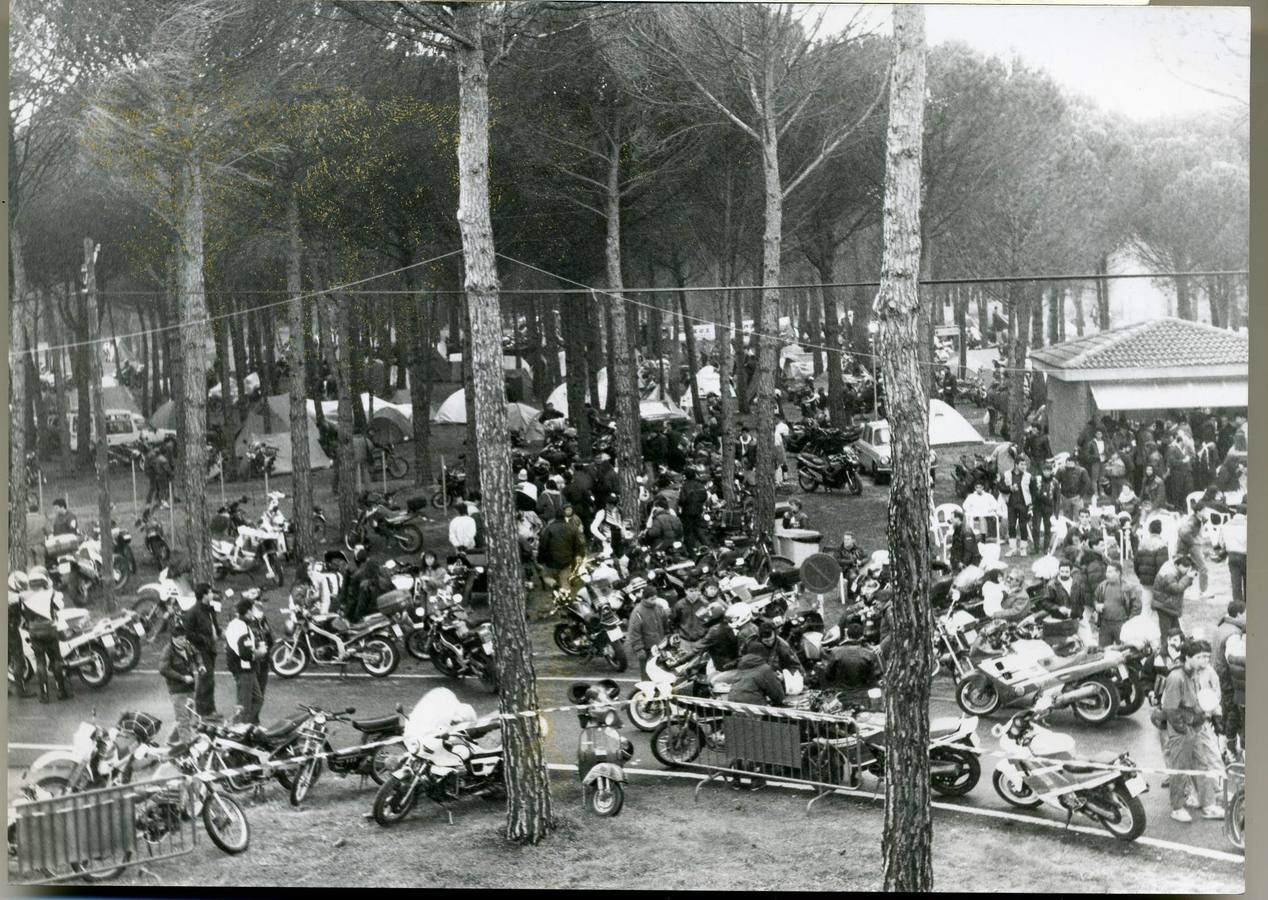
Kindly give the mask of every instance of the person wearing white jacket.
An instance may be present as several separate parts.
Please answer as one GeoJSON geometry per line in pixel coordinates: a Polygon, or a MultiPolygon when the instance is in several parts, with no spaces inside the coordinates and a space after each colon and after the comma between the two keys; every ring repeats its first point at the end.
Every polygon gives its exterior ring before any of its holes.
{"type": "Polygon", "coordinates": [[[983,484],[980,482],[974,485],[973,492],[966,496],[962,504],[966,520],[976,533],[992,540],[998,536],[998,521],[1001,511],[997,498],[988,493],[983,484]]]}

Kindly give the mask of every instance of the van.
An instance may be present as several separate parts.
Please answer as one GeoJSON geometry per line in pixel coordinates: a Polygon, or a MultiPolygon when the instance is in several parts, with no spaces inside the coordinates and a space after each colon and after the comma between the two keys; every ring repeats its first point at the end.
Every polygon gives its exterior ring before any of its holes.
{"type": "MultiPolygon", "coordinates": [[[[106,423],[107,445],[111,447],[133,445],[143,438],[148,442],[162,441],[167,435],[175,436],[175,431],[171,429],[152,429],[141,414],[125,409],[106,409],[106,423]]],[[[77,451],[78,431],[78,410],[69,412],[69,444],[72,452],[77,451]]],[[[95,418],[90,421],[91,439],[97,440],[95,418]]],[[[55,427],[55,422],[51,420],[50,427],[55,427]]]]}

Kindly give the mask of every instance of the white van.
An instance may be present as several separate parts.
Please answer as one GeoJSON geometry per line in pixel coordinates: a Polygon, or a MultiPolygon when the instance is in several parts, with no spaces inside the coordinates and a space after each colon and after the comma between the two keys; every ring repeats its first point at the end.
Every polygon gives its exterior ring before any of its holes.
{"type": "MultiPolygon", "coordinates": [[[[142,437],[149,442],[160,441],[169,435],[175,436],[175,431],[171,429],[152,429],[141,414],[125,409],[106,409],[106,422],[107,446],[116,446],[136,444],[142,437]]],[[[69,412],[70,433],[69,441],[71,452],[77,451],[78,429],[78,410],[69,412]]],[[[96,423],[94,418],[90,424],[92,440],[96,440],[96,423]]],[[[54,427],[52,422],[49,427],[54,427]]]]}

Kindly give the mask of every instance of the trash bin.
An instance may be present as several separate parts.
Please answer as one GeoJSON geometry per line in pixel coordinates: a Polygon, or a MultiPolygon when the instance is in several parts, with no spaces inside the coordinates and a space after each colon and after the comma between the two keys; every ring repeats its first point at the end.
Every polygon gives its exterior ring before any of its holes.
{"type": "Polygon", "coordinates": [[[806,558],[819,552],[823,536],[820,532],[804,529],[781,529],[776,531],[775,536],[778,547],[778,554],[786,557],[799,566],[806,558]]]}

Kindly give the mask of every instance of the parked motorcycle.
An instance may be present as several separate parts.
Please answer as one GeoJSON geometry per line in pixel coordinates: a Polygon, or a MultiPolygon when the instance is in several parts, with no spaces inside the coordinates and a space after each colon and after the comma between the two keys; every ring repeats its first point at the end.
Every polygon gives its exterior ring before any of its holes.
{"type": "Polygon", "coordinates": [[[445,509],[457,502],[466,499],[466,475],[462,469],[456,467],[451,469],[446,468],[443,476],[438,476],[437,481],[438,488],[433,494],[430,501],[433,507],[440,509],[445,509]]]}
{"type": "Polygon", "coordinates": [[[356,659],[366,672],[375,677],[388,677],[400,663],[400,650],[391,635],[391,621],[378,613],[371,614],[355,625],[350,625],[340,616],[333,614],[315,614],[291,597],[286,608],[287,616],[284,626],[285,639],[275,643],[269,658],[271,670],[282,678],[292,678],[301,674],[310,664],[344,667],[356,659]]]}
{"type": "MultiPolygon", "coordinates": [[[[105,687],[114,676],[115,626],[108,622],[91,623],[88,610],[73,607],[62,610],[57,616],[58,644],[63,667],[67,674],[73,672],[85,685],[96,689],[105,687]]],[[[23,683],[35,677],[36,670],[34,650],[25,628],[18,626],[22,643],[24,662],[22,673],[23,683]]],[[[30,590],[54,590],[50,585],[37,587],[37,581],[32,581],[30,590]]]]}
{"type": "Polygon", "coordinates": [[[452,678],[461,678],[473,674],[490,693],[496,693],[498,689],[498,679],[494,655],[494,638],[492,624],[485,621],[473,629],[468,625],[466,613],[459,607],[451,607],[433,631],[429,654],[431,661],[437,670],[452,678]]]}
{"type": "Polygon", "coordinates": [[[170,548],[166,540],[162,526],[158,517],[154,515],[154,508],[147,506],[143,510],[141,515],[134,524],[137,529],[141,530],[144,536],[144,543],[154,562],[158,567],[162,568],[166,566],[171,554],[170,548]]]}
{"type": "Polygon", "coordinates": [[[137,590],[137,597],[131,609],[137,616],[143,628],[145,642],[152,643],[171,630],[172,624],[181,617],[182,611],[192,605],[194,598],[191,587],[169,578],[169,570],[165,567],[159,571],[158,581],[140,586],[137,590]]]}
{"type": "Polygon", "coordinates": [[[220,509],[211,526],[211,552],[213,567],[213,580],[219,581],[229,574],[252,574],[263,564],[266,577],[279,587],[285,582],[281,561],[286,551],[285,535],[269,527],[253,527],[241,521],[240,504],[246,501],[245,497],[220,509]],[[236,537],[231,540],[216,534],[225,535],[236,527],[236,537]]]}
{"type": "Polygon", "coordinates": [[[670,701],[673,696],[696,696],[708,698],[713,696],[706,673],[708,657],[697,649],[694,644],[684,641],[677,635],[670,635],[651,649],[647,666],[647,679],[636,683],[629,699],[629,714],[632,723],[641,731],[653,733],[670,717],[670,701]]]}
{"type": "Polygon", "coordinates": [[[244,460],[247,465],[247,471],[248,477],[261,477],[266,474],[272,475],[276,467],[279,450],[276,446],[258,440],[250,443],[244,454],[244,460]]]}
{"type": "Polygon", "coordinates": [[[293,758],[299,755],[302,736],[300,730],[309,715],[301,712],[275,722],[267,728],[249,723],[222,723],[191,714],[190,726],[206,739],[196,757],[201,769],[215,774],[229,792],[238,793],[264,784],[274,778],[289,792],[293,788],[295,771],[301,763],[293,758]]]}
{"type": "Polygon", "coordinates": [[[373,442],[370,451],[371,460],[370,465],[375,478],[389,477],[393,479],[404,479],[409,471],[409,461],[404,454],[398,453],[395,445],[373,442]]]}
{"type": "Polygon", "coordinates": [[[620,813],[624,799],[624,785],[627,781],[623,767],[633,756],[633,743],[619,734],[621,722],[616,708],[620,695],[620,688],[614,681],[607,680],[594,684],[579,681],[570,687],[569,697],[573,705],[583,706],[577,711],[581,731],[579,736],[577,769],[586,806],[597,815],[614,817],[620,813]]]}
{"type": "Polygon", "coordinates": [[[1074,760],[1075,740],[1071,736],[1050,731],[1040,725],[1050,711],[1066,702],[1055,689],[1045,692],[1034,708],[1017,713],[1006,723],[997,724],[992,730],[1004,755],[992,775],[993,788],[1006,803],[1021,808],[1035,808],[1045,803],[1066,813],[1067,819],[1075,813],[1087,816],[1119,840],[1134,841],[1146,828],[1146,814],[1139,796],[1148,790],[1147,782],[1127,753],[1097,753],[1088,761],[1097,765],[1090,766],[1074,760]]]}
{"type": "Polygon", "coordinates": [[[388,492],[379,500],[377,495],[367,493],[359,501],[360,507],[357,522],[344,538],[345,546],[350,550],[359,544],[369,546],[370,534],[377,534],[383,537],[389,546],[399,546],[404,553],[417,553],[423,544],[423,533],[417,522],[418,515],[411,511],[402,511],[391,505],[392,492],[388,492]]]}
{"type": "Polygon", "coordinates": [[[428,692],[411,713],[404,727],[405,756],[401,764],[385,781],[375,796],[371,815],[380,826],[387,827],[400,822],[413,808],[419,798],[425,796],[443,807],[445,803],[473,794],[493,801],[504,796],[504,755],[500,737],[500,718],[496,713],[477,719],[472,708],[460,703],[450,690],[438,688],[428,692]]]}
{"type": "Polygon", "coordinates": [[[859,496],[862,492],[862,482],[858,472],[859,464],[858,458],[850,448],[844,448],[839,452],[825,458],[803,452],[798,456],[797,467],[798,482],[803,491],[812,492],[821,487],[828,489],[845,487],[852,495],[859,496]]]}
{"type": "MultiPolygon", "coordinates": [[[[554,628],[553,637],[556,644],[565,654],[589,661],[597,656],[604,658],[616,672],[624,672],[628,667],[628,658],[624,641],[625,633],[618,615],[611,602],[597,601],[593,604],[564,588],[553,591],[554,611],[565,619],[554,628]]],[[[620,598],[615,591],[613,599],[620,598]]]]}
{"type": "Polygon", "coordinates": [[[396,714],[379,718],[356,721],[351,718],[356,711],[353,706],[337,712],[305,704],[298,704],[309,715],[298,729],[299,739],[296,755],[304,758],[293,776],[289,794],[290,803],[295,807],[301,804],[317,781],[324,766],[337,775],[358,774],[371,777],[377,784],[382,784],[397,763],[399,747],[384,741],[402,734],[404,721],[403,710],[398,706],[396,714]],[[337,721],[346,722],[362,733],[361,743],[335,752],[328,739],[329,723],[337,721]]]}

